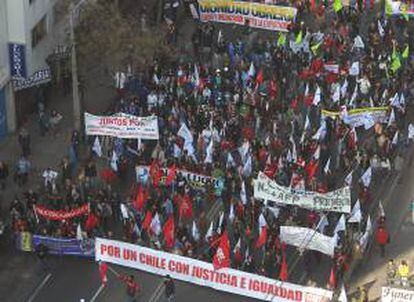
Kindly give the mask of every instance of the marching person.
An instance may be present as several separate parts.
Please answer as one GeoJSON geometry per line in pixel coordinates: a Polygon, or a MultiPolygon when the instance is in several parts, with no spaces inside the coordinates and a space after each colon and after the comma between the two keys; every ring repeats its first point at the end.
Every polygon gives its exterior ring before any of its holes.
{"type": "Polygon", "coordinates": [[[385,257],[385,247],[389,242],[389,236],[388,232],[385,228],[385,226],[381,224],[380,226],[379,224],[376,234],[376,240],[378,245],[379,245],[381,252],[381,257],[385,257]]]}
{"type": "Polygon", "coordinates": [[[173,280],[170,275],[167,275],[165,278],[164,282],[165,290],[166,301],[169,302],[171,302],[175,301],[175,285],[173,280]]]}
{"type": "Polygon", "coordinates": [[[124,281],[126,285],[126,298],[127,296],[126,302],[137,302],[136,294],[137,296],[137,294],[140,290],[139,284],[133,279],[135,279],[133,275],[126,276],[124,275],[119,275],[120,280],[124,281]]]}
{"type": "Polygon", "coordinates": [[[400,285],[404,287],[409,287],[409,282],[410,272],[409,267],[406,261],[404,260],[402,260],[400,266],[399,264],[397,274],[399,281],[400,285]]]}

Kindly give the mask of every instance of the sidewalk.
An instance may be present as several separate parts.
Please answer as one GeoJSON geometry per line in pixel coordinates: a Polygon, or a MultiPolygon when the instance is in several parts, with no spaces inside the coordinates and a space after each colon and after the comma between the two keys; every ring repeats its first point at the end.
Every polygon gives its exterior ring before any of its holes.
{"type": "Polygon", "coordinates": [[[407,260],[411,267],[411,270],[414,262],[414,244],[413,240],[414,225],[411,221],[410,203],[414,195],[414,188],[411,181],[414,176],[414,166],[409,166],[407,161],[407,168],[401,176],[401,183],[396,182],[389,190],[387,198],[383,202],[384,208],[387,220],[386,225],[390,234],[391,241],[386,250],[386,255],[384,258],[380,257],[380,252],[378,246],[374,242],[361,266],[353,274],[349,293],[355,292],[358,286],[363,286],[368,290],[369,296],[369,301],[380,301],[381,291],[381,287],[386,285],[387,260],[392,258],[398,265],[402,259],[407,260]]]}

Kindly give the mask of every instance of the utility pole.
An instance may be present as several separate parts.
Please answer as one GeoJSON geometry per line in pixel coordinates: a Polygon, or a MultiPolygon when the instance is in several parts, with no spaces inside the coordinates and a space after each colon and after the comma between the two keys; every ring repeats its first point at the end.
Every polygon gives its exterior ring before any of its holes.
{"type": "Polygon", "coordinates": [[[79,13],[79,9],[87,0],[81,0],[75,5],[71,1],[69,16],[70,34],[70,38],[72,46],[71,51],[72,90],[73,104],[73,110],[74,126],[75,130],[80,131],[82,123],[81,122],[81,101],[79,95],[79,89],[78,70],[76,52],[75,26],[74,17],[79,13]]]}
{"type": "Polygon", "coordinates": [[[72,8],[69,16],[70,20],[70,37],[72,45],[71,61],[72,85],[73,108],[73,112],[74,126],[75,130],[80,131],[81,129],[81,107],[78,88],[79,87],[78,78],[77,62],[76,53],[76,47],[74,27],[74,20],[73,22],[74,11],[72,8]]]}

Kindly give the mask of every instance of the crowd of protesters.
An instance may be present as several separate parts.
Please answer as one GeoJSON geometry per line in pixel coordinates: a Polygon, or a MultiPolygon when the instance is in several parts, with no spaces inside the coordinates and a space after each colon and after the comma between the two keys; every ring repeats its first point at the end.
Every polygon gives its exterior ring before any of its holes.
{"type": "MultiPolygon", "coordinates": [[[[60,166],[42,171],[43,185],[38,191],[29,190],[11,203],[10,210],[14,231],[27,231],[48,236],[65,237],[82,237],[113,237],[122,236],[123,240],[207,261],[212,260],[224,231],[228,232],[232,254],[230,266],[274,278],[287,279],[285,252],[287,248],[279,239],[279,226],[307,226],[332,237],[340,215],[332,212],[323,213],[295,207],[267,207],[253,196],[253,181],[261,171],[282,186],[324,193],[348,185],[352,187],[352,206],[359,199],[365,223],[373,201],[372,186],[360,177],[371,167],[374,174],[402,170],[402,154],[412,138],[408,119],[413,91],[412,31],[403,19],[397,20],[380,16],[371,18],[366,34],[358,12],[342,12],[321,20],[312,29],[299,20],[288,34],[274,34],[270,37],[246,31],[231,35],[211,24],[198,25],[192,37],[193,53],[176,62],[165,62],[155,59],[150,67],[134,74],[118,73],[116,80],[119,98],[114,111],[140,116],[157,115],[160,139],[156,141],[112,139],[106,146],[101,138],[89,137],[90,155],[86,163],[79,162],[80,137],[76,131],[72,136],[70,157],[63,159],[60,166]],[[343,118],[322,116],[322,109],[346,113],[352,109],[389,106],[386,120],[355,128],[345,123],[343,118]],[[49,220],[36,214],[35,207],[40,205],[52,210],[67,211],[89,203],[90,214],[68,220],[49,220]],[[179,169],[219,180],[202,186],[180,176],[179,169]],[[131,188],[120,193],[116,185],[116,179],[126,180],[132,175],[135,181],[131,188]],[[220,209],[216,216],[209,218],[208,211],[218,203],[220,209]],[[148,175],[139,174],[143,165],[148,167],[148,175]],[[328,223],[321,227],[320,220],[326,215],[328,223]],[[96,152],[96,142],[101,145],[104,152],[96,152]],[[116,232],[116,225],[122,225],[122,233],[116,232]],[[106,162],[103,168],[96,164],[106,162]]],[[[361,222],[360,226],[347,225],[356,233],[341,231],[332,267],[338,278],[346,271],[365,224],[361,222]]],[[[30,152],[30,138],[24,130],[18,138],[23,155],[17,166],[19,184],[26,187],[30,163],[25,159],[30,152]]],[[[305,269],[312,275],[311,266],[321,260],[321,253],[304,249],[296,255],[304,257],[305,269]]],[[[0,163],[0,181],[8,177],[7,167],[0,163]]],[[[380,226],[386,228],[385,218],[381,218],[380,226]]]]}

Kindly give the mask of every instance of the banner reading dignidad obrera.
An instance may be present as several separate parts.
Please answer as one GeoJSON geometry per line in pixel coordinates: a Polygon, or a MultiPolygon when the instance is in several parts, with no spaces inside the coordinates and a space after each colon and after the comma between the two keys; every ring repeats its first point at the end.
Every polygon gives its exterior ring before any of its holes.
{"type": "Polygon", "coordinates": [[[124,242],[100,238],[96,238],[95,243],[95,260],[116,264],[136,269],[163,276],[168,274],[174,279],[212,288],[216,290],[232,293],[266,301],[283,302],[293,301],[302,302],[312,301],[313,302],[327,302],[332,300],[332,291],[314,287],[308,287],[273,279],[229,268],[214,269],[213,264],[198,260],[152,249],[124,242]]]}
{"type": "Polygon", "coordinates": [[[291,23],[295,20],[297,9],[293,7],[270,5],[258,3],[227,0],[198,0],[199,5],[200,19],[203,22],[216,22],[233,24],[246,25],[250,27],[276,31],[288,31],[291,23]]]}
{"type": "Polygon", "coordinates": [[[87,135],[104,136],[108,136],[131,139],[137,139],[158,140],[159,138],[158,120],[157,116],[142,117],[121,113],[110,116],[96,116],[88,113],[84,113],[85,123],[85,131],[87,135]]]}
{"type": "Polygon", "coordinates": [[[351,213],[351,197],[350,188],[347,186],[337,190],[325,193],[321,193],[306,191],[295,191],[288,187],[281,186],[261,172],[260,172],[257,179],[254,180],[254,197],[258,199],[269,200],[276,202],[280,204],[299,206],[300,207],[320,211],[328,211],[346,213],[351,213]]]}

